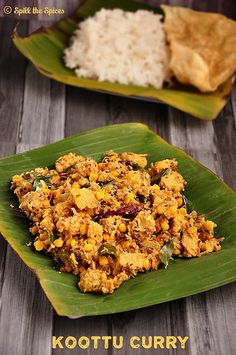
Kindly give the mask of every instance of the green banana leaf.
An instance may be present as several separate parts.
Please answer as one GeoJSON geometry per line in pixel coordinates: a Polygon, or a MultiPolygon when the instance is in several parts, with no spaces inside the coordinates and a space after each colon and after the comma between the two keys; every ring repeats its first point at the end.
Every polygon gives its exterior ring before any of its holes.
{"type": "Polygon", "coordinates": [[[35,273],[45,293],[58,314],[74,318],[83,316],[107,314],[132,310],[176,299],[211,289],[236,280],[236,265],[235,261],[236,249],[236,194],[211,172],[180,150],[170,145],[142,124],[132,123],[108,126],[83,133],[46,146],[0,160],[0,231],[19,256],[35,273]],[[19,212],[17,200],[9,189],[9,184],[12,176],[39,166],[47,166],[52,167],[58,157],[71,151],[99,160],[108,149],[113,149],[118,152],[129,151],[140,153],[148,153],[148,162],[175,157],[180,165],[180,171],[188,182],[186,194],[196,210],[218,224],[217,237],[225,236],[225,240],[222,244],[222,250],[199,258],[185,259],[178,259],[171,261],[167,270],[161,269],[157,271],[142,273],[135,278],[123,283],[120,288],[110,295],[83,294],[77,287],[78,278],[68,273],[59,273],[53,266],[51,259],[45,255],[34,251],[25,245],[31,236],[28,231],[29,225],[23,214],[19,212]],[[11,208],[12,203],[15,207],[11,208]]]}
{"type": "Polygon", "coordinates": [[[21,53],[30,60],[41,73],[60,82],[71,85],[88,89],[114,94],[154,101],[158,100],[168,104],[201,119],[208,120],[215,119],[226,103],[232,89],[233,81],[231,77],[213,93],[205,94],[199,92],[190,87],[177,85],[170,89],[166,88],[158,90],[151,87],[146,88],[130,85],[123,85],[116,83],[105,82],[77,77],[72,70],[65,67],[63,61],[63,51],[68,45],[71,36],[76,27],[78,22],[93,14],[101,8],[120,8],[127,11],[135,11],[139,9],[148,9],[160,13],[162,9],[152,7],[145,4],[133,2],[130,0],[86,0],[73,16],[60,21],[51,27],[47,28],[41,28],[27,37],[21,37],[15,28],[13,35],[13,42],[21,53]]]}

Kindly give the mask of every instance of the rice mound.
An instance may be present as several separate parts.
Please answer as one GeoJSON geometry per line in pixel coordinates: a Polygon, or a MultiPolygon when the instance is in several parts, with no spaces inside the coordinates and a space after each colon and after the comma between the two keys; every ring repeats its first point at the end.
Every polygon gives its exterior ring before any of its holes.
{"type": "Polygon", "coordinates": [[[75,70],[76,76],[87,78],[92,78],[102,81],[117,82],[123,84],[131,84],[144,87],[151,86],[157,88],[161,88],[167,74],[169,59],[164,30],[163,31],[162,16],[145,10],[140,10],[136,12],[128,12],[118,9],[110,10],[102,9],[93,16],[80,23],[73,36],[69,47],[64,50],[64,58],[66,66],[75,70]]]}

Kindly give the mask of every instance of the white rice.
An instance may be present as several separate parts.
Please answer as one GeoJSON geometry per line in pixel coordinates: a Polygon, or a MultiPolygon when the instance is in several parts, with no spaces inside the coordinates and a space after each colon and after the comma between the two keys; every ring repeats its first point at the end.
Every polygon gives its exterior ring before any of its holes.
{"type": "Polygon", "coordinates": [[[140,10],[136,12],[126,12],[119,9],[109,10],[102,9],[91,17],[80,23],[72,38],[70,46],[64,52],[64,57],[66,66],[75,70],[76,76],[87,78],[92,78],[102,81],[117,82],[123,84],[131,84],[144,87],[151,86],[158,88],[162,87],[167,72],[168,62],[168,54],[163,26],[161,20],[163,16],[144,10],[140,10]]]}

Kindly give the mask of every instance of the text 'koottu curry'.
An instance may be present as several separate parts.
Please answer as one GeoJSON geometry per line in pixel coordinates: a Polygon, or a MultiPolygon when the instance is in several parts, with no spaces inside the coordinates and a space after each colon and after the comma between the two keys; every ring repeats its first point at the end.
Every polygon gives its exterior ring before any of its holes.
{"type": "Polygon", "coordinates": [[[54,169],[40,168],[12,177],[12,187],[19,200],[21,210],[25,213],[32,223],[30,230],[35,240],[31,244],[37,251],[49,253],[60,268],[60,271],[72,273],[81,277],[78,284],[81,291],[111,293],[124,281],[136,276],[138,272],[155,270],[162,264],[166,266],[172,257],[197,257],[221,249],[220,243],[224,238],[215,239],[214,235],[215,223],[198,215],[196,211],[190,209],[184,193],[186,182],[178,170],[178,164],[176,159],[159,161],[151,164],[150,168],[146,169],[147,164],[146,155],[127,152],[119,154],[109,150],[101,162],[71,153],[61,157],[56,161],[54,169]]]}

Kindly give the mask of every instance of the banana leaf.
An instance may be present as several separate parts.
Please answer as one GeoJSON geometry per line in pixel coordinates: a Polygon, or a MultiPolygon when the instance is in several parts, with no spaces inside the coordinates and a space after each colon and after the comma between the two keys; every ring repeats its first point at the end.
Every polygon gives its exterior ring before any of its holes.
{"type": "Polygon", "coordinates": [[[208,120],[215,119],[226,103],[232,89],[233,81],[231,77],[213,93],[205,94],[199,92],[190,87],[181,85],[176,85],[172,88],[156,89],[152,87],[145,88],[132,85],[123,85],[116,83],[105,82],[77,77],[73,71],[65,67],[63,61],[63,50],[68,46],[70,38],[78,23],[87,17],[92,15],[101,8],[120,8],[127,11],[135,11],[139,9],[148,9],[158,13],[163,13],[160,8],[150,6],[146,4],[133,2],[130,0],[86,0],[78,9],[73,16],[60,21],[51,27],[47,28],[42,28],[26,37],[21,37],[17,32],[16,28],[13,33],[13,42],[21,53],[30,60],[39,71],[48,77],[63,83],[87,89],[113,94],[153,101],[160,101],[170,105],[201,119],[208,120]]]}
{"type": "Polygon", "coordinates": [[[0,231],[19,256],[32,270],[36,275],[47,297],[58,314],[74,318],[83,316],[107,314],[132,310],[188,296],[220,286],[236,280],[236,265],[235,261],[236,249],[236,194],[215,175],[190,157],[182,151],[170,145],[142,124],[132,123],[105,127],[86,132],[37,149],[5,158],[0,160],[0,231]],[[47,166],[52,167],[58,157],[71,151],[99,160],[108,149],[112,149],[118,152],[129,151],[140,153],[148,153],[148,162],[169,158],[176,158],[180,165],[180,171],[188,182],[186,194],[196,210],[218,224],[217,237],[225,236],[225,240],[222,244],[222,250],[199,258],[185,259],[178,259],[171,261],[167,270],[163,268],[157,271],[142,273],[135,278],[123,283],[120,288],[110,295],[83,294],[77,287],[78,278],[68,273],[59,273],[50,258],[25,246],[30,239],[29,224],[23,214],[19,212],[17,200],[9,189],[9,183],[13,175],[41,166],[47,166]],[[12,209],[10,205],[16,206],[12,209]]]}

